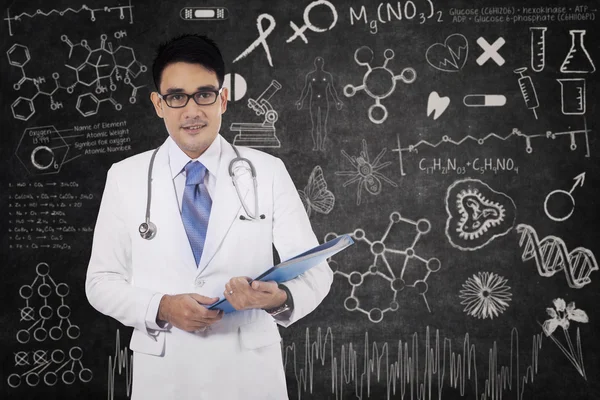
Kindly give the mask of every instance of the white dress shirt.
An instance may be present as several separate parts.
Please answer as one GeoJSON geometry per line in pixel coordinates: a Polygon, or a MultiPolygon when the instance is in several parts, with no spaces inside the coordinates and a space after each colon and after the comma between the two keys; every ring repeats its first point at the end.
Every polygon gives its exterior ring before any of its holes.
{"type": "MultiPolygon", "coordinates": [[[[170,169],[179,209],[181,214],[182,208],[182,199],[185,188],[186,178],[185,166],[191,161],[199,161],[205,166],[208,171],[203,181],[212,199],[215,193],[217,178],[217,173],[220,162],[221,154],[221,142],[218,135],[213,142],[200,157],[193,159],[183,152],[170,136],[167,140],[170,169]]],[[[158,293],[152,297],[146,313],[146,326],[150,332],[153,330],[165,330],[169,328],[169,324],[162,326],[156,323],[160,302],[164,294],[158,293]]]]}
{"type": "Polygon", "coordinates": [[[185,166],[191,161],[199,161],[205,166],[209,173],[205,175],[204,183],[208,191],[209,195],[213,198],[216,186],[218,168],[220,163],[221,153],[221,142],[217,136],[213,142],[199,158],[192,159],[180,149],[170,136],[167,141],[168,145],[169,162],[180,213],[182,209],[182,199],[185,187],[186,177],[185,166]]]}

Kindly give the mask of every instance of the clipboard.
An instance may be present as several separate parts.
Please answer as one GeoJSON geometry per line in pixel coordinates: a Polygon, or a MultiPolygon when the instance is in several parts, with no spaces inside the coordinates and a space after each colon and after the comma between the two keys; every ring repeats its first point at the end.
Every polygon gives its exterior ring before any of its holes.
{"type": "MultiPolygon", "coordinates": [[[[273,281],[280,283],[293,279],[353,244],[354,242],[350,235],[345,234],[337,237],[283,262],[269,268],[257,277],[251,280],[250,283],[255,280],[264,281],[273,281]]],[[[207,307],[209,310],[217,309],[222,310],[226,313],[236,311],[227,300],[225,297],[221,297],[218,301],[207,307]]]]}

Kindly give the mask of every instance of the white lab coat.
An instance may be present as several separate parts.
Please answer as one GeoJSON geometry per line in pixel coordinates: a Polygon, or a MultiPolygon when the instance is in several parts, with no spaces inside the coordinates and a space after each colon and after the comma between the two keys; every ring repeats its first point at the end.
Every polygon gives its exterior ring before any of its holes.
{"type": "MultiPolygon", "coordinates": [[[[239,219],[244,212],[228,173],[229,162],[236,156],[232,148],[219,134],[216,140],[221,140],[221,157],[204,252],[197,268],[181,218],[169,165],[168,146],[164,144],[156,155],[152,181],[151,219],[158,227],[156,237],[150,241],[141,238],[137,228],[145,218],[147,193],[147,177],[151,151],[134,156],[113,165],[109,171],[95,229],[93,247],[86,280],[86,295],[94,308],[135,329],[129,346],[134,352],[132,399],[287,399],[279,333],[273,317],[262,310],[250,310],[228,314],[203,333],[190,333],[171,327],[164,331],[147,329],[146,320],[149,304],[156,293],[173,294],[195,292],[209,297],[222,295],[225,283],[233,276],[256,276],[272,264],[272,243],[283,261],[318,244],[303,206],[291,179],[281,160],[262,152],[247,148],[239,148],[241,155],[251,160],[257,170],[259,211],[267,217],[253,222],[239,219]]],[[[332,280],[332,271],[325,262],[286,284],[293,296],[295,308],[289,319],[277,323],[287,326],[311,312],[328,293],[332,280]]],[[[250,209],[254,210],[251,174],[245,173],[239,187],[250,209]]]]}

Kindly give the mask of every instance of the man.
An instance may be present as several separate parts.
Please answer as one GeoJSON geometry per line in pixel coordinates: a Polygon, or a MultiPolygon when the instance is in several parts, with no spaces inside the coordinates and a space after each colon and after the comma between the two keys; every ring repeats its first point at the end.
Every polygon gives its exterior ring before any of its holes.
{"type": "Polygon", "coordinates": [[[153,66],[153,75],[157,91],[150,95],[157,115],[164,120],[169,136],[156,152],[150,151],[131,157],[112,166],[109,171],[96,225],[86,284],[87,298],[96,309],[135,329],[129,346],[134,352],[132,399],[287,399],[279,332],[276,323],[286,327],[311,312],[329,292],[333,273],[325,262],[282,286],[272,282],[248,282],[247,277],[257,276],[272,264],[272,244],[282,259],[288,259],[318,244],[299,196],[281,160],[253,149],[238,148],[240,155],[252,163],[256,172],[256,193],[248,165],[238,161],[232,165],[237,177],[235,187],[229,175],[230,162],[237,157],[234,148],[218,134],[227,103],[228,88],[223,88],[224,68],[222,57],[214,42],[202,36],[184,35],[159,47],[153,66]],[[223,294],[237,311],[225,314],[207,308],[223,294]],[[152,160],[151,186],[149,191],[149,166],[152,160]]]}

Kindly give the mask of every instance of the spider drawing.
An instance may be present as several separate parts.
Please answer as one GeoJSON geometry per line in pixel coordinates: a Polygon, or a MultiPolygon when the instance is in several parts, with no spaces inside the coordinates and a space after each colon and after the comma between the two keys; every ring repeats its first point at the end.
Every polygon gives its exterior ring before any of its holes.
{"type": "Polygon", "coordinates": [[[358,181],[357,194],[357,205],[361,205],[361,194],[363,186],[370,194],[377,195],[382,191],[382,181],[386,182],[394,187],[398,187],[397,184],[378,171],[393,163],[390,161],[380,163],[381,158],[385,155],[387,148],[383,149],[372,162],[369,159],[366,140],[362,139],[362,150],[358,157],[350,156],[343,150],[341,150],[342,155],[349,160],[356,171],[336,171],[335,174],[341,176],[350,176],[351,178],[344,183],[342,187],[346,187],[351,184],[358,181]]]}

